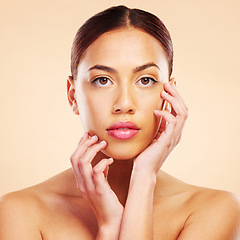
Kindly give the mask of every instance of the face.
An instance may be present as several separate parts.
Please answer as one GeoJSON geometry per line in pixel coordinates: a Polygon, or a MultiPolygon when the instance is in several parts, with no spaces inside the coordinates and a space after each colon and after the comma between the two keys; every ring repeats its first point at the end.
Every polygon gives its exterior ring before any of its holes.
{"type": "Polygon", "coordinates": [[[164,50],[157,40],[150,35],[140,30],[133,28],[124,28],[105,33],[89,46],[81,60],[79,65],[77,78],[72,84],[72,89],[74,89],[74,96],[81,119],[84,130],[88,132],[92,135],[96,134],[100,140],[106,140],[108,144],[106,148],[102,152],[106,155],[115,159],[129,159],[135,157],[145,149],[153,140],[159,128],[159,121],[152,112],[156,109],[161,109],[162,101],[160,94],[163,89],[163,84],[168,81],[168,63],[165,55],[164,50]]]}

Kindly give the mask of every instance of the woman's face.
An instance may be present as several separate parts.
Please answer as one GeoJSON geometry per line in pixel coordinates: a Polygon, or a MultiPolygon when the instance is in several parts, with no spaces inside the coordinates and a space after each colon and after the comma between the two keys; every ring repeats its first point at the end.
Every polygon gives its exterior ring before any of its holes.
{"type": "Polygon", "coordinates": [[[88,132],[92,135],[96,134],[100,140],[106,140],[108,144],[106,148],[102,152],[106,155],[115,159],[129,159],[135,157],[140,153],[150,144],[158,130],[159,126],[159,120],[154,115],[153,111],[162,107],[162,101],[160,94],[163,89],[163,84],[168,81],[168,63],[162,46],[150,35],[140,30],[133,28],[124,28],[105,33],[89,46],[81,60],[79,65],[77,78],[73,83],[75,90],[74,96],[76,101],[84,130],[88,132]]]}

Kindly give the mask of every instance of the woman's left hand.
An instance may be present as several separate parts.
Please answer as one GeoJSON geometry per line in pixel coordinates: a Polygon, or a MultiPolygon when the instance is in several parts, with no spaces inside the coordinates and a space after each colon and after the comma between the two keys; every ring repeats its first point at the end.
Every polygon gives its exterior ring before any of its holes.
{"type": "Polygon", "coordinates": [[[188,109],[183,100],[177,91],[174,84],[167,83],[163,86],[165,91],[161,92],[161,98],[171,104],[171,113],[166,110],[155,110],[154,112],[155,116],[162,119],[161,125],[155,138],[152,142],[141,154],[137,156],[134,162],[134,166],[133,171],[139,173],[143,173],[152,174],[156,175],[166,159],[170,153],[179,142],[181,138],[183,128],[188,115],[188,109]],[[164,128],[161,126],[165,125],[164,128]]]}

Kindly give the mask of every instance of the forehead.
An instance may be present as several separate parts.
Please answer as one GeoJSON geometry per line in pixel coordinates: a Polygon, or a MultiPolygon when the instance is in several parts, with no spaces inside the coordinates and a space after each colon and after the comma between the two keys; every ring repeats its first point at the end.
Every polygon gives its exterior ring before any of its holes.
{"type": "Polygon", "coordinates": [[[120,65],[131,66],[141,65],[149,62],[153,62],[157,64],[162,68],[167,69],[167,60],[164,49],[160,43],[153,37],[149,34],[141,30],[134,28],[124,28],[115,30],[105,33],[102,35],[88,47],[84,55],[80,64],[81,65],[89,66],[97,64],[102,64],[107,66],[111,66],[117,68],[122,66],[120,65]]]}

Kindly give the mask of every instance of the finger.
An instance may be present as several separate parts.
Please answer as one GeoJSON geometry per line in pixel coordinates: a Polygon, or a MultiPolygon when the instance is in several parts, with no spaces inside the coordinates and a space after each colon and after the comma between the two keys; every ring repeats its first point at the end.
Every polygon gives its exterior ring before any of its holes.
{"type": "Polygon", "coordinates": [[[97,141],[97,137],[89,137],[89,135],[88,133],[84,133],[77,147],[77,148],[70,158],[74,175],[76,180],[77,186],[79,190],[82,194],[85,192],[86,192],[84,181],[82,177],[82,175],[78,165],[78,163],[80,160],[80,159],[89,146],[93,144],[97,141]]]}
{"type": "Polygon", "coordinates": [[[95,185],[95,189],[97,193],[101,195],[105,193],[106,187],[109,187],[107,183],[106,185],[106,174],[105,176],[106,168],[107,170],[112,163],[113,163],[113,159],[111,158],[107,159],[102,159],[93,169],[93,177],[95,185]]]}
{"type": "Polygon", "coordinates": [[[162,117],[167,123],[167,125],[164,132],[162,133],[166,133],[165,134],[168,138],[172,138],[172,136],[175,130],[177,122],[177,120],[172,114],[165,110],[163,111],[158,110],[154,110],[154,114],[158,117],[162,117]]]}
{"type": "Polygon", "coordinates": [[[85,185],[83,180],[79,169],[77,165],[76,167],[73,163],[72,167],[76,182],[77,187],[81,195],[84,196],[86,194],[85,185]]]}
{"type": "Polygon", "coordinates": [[[184,126],[185,120],[180,119],[182,118],[174,117],[173,115],[166,111],[161,111],[157,110],[154,112],[156,116],[160,117],[166,121],[168,122],[164,131],[165,132],[158,133],[158,137],[159,136],[163,133],[170,134],[171,137],[172,135],[172,141],[173,145],[175,145],[179,143],[181,136],[182,130],[184,126]],[[171,125],[168,123],[172,123],[171,125]]]}
{"type": "Polygon", "coordinates": [[[86,190],[90,192],[94,192],[94,184],[92,178],[93,171],[91,163],[94,158],[98,152],[106,147],[107,145],[106,141],[102,141],[102,142],[95,144],[90,147],[89,148],[81,158],[78,163],[79,169],[83,179],[85,186],[86,190]]]}
{"type": "MultiPolygon", "coordinates": [[[[154,139],[158,139],[163,131],[165,130],[167,122],[166,121],[163,117],[160,117],[159,123],[159,127],[157,132],[154,138],[154,139]]],[[[157,118],[159,117],[155,115],[157,118]]]]}
{"type": "Polygon", "coordinates": [[[188,116],[188,113],[184,106],[183,106],[181,102],[178,101],[180,100],[168,94],[163,93],[163,94],[166,99],[171,105],[172,106],[171,110],[171,114],[176,117],[177,123],[176,121],[176,125],[175,132],[173,138],[176,144],[178,144],[180,140],[182,131],[188,116]]]}
{"type": "Polygon", "coordinates": [[[163,91],[161,94],[162,98],[166,101],[167,101],[171,104],[172,108],[171,112],[173,116],[177,117],[182,123],[186,120],[188,116],[188,112],[187,111],[184,107],[179,101],[178,99],[170,95],[163,91]]]}
{"type": "Polygon", "coordinates": [[[83,139],[86,139],[88,135],[88,133],[86,132],[84,132],[78,144],[79,145],[82,143],[83,139]]]}
{"type": "Polygon", "coordinates": [[[108,143],[104,140],[98,143],[96,143],[88,147],[88,148],[85,152],[81,157],[80,162],[84,162],[91,163],[95,156],[96,156],[97,152],[101,151],[102,149],[106,148],[107,144],[108,143]]]}
{"type": "Polygon", "coordinates": [[[71,164],[72,164],[72,168],[76,181],[77,187],[82,195],[84,191],[84,186],[80,171],[79,170],[77,163],[78,157],[76,156],[80,155],[76,153],[79,151],[79,145],[88,137],[88,133],[85,132],[81,138],[78,144],[77,148],[74,152],[70,158],[71,164]]]}
{"type": "Polygon", "coordinates": [[[165,130],[167,122],[166,121],[163,117],[161,117],[160,122],[159,132],[161,133],[165,130]]]}
{"type": "Polygon", "coordinates": [[[182,105],[185,109],[185,110],[189,110],[188,109],[184,101],[178,92],[175,85],[173,84],[168,83],[164,84],[164,90],[172,96],[177,98],[182,105]]]}
{"type": "Polygon", "coordinates": [[[76,149],[72,155],[71,158],[71,162],[73,161],[75,161],[73,162],[78,161],[79,157],[80,159],[81,157],[87,150],[90,146],[94,144],[98,141],[98,137],[95,135],[92,137],[91,138],[87,132],[82,138],[79,143],[76,149]]]}

